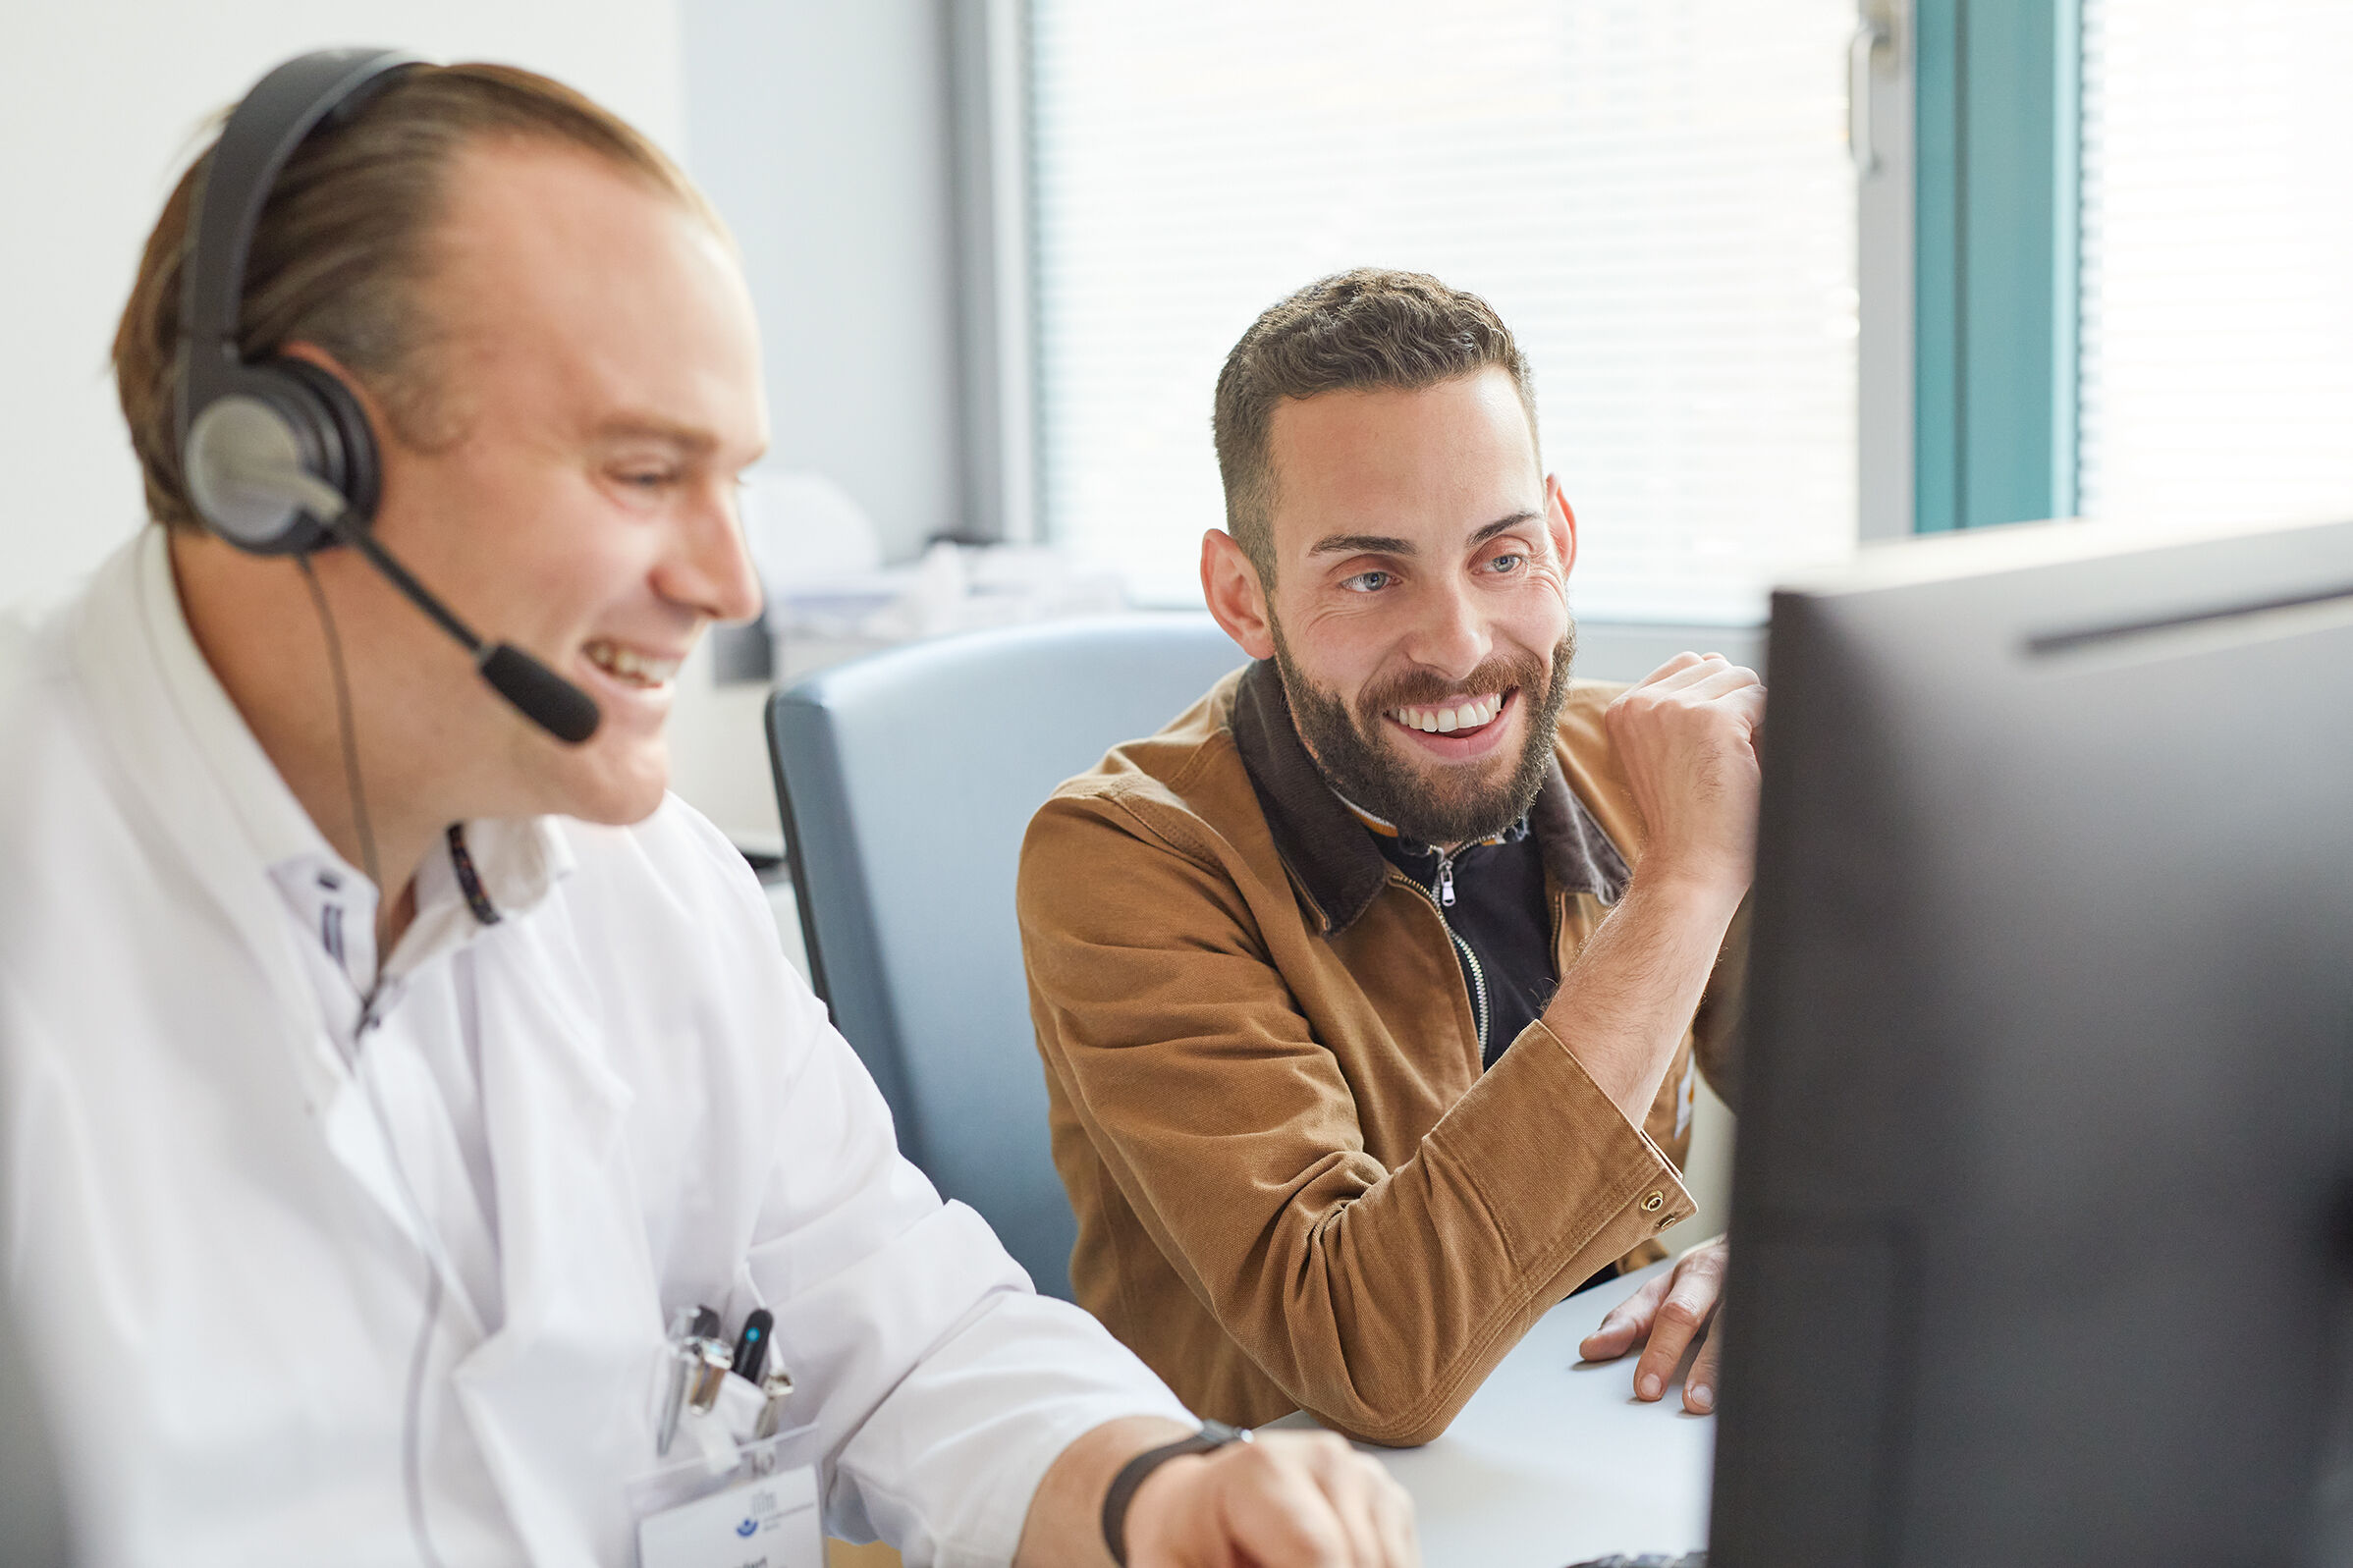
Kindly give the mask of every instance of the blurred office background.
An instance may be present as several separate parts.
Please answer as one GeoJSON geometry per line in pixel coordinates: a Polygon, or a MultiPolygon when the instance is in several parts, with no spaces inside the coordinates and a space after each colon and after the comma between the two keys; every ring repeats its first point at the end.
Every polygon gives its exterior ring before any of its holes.
{"type": "MultiPolygon", "coordinates": [[[[1625,679],[1695,642],[1753,658],[1770,582],[1886,537],[2054,515],[2260,519],[2353,509],[2353,9],[2336,0],[1862,0],[1197,1],[1156,8],[1097,0],[106,0],[11,4],[0,81],[0,601],[61,593],[138,525],[139,486],[114,406],[105,353],[144,232],[211,115],[281,56],[326,43],[386,42],[441,57],[512,59],[575,82],[680,154],[736,229],[762,319],[775,452],[751,496],[780,645],[702,659],[688,672],[676,725],[679,789],[755,853],[781,844],[757,717],[770,680],[848,651],[1023,610],[1197,607],[1196,540],[1223,517],[1207,426],[1213,377],[1226,350],[1261,307],[1316,275],[1364,262],[1428,270],[1490,297],[1535,363],[1545,455],[1579,511],[1582,552],[1572,584],[1589,673],[1625,679]]],[[[1694,1176],[1707,1225],[1721,1217],[1724,1116],[1706,1110],[1694,1176]]]]}

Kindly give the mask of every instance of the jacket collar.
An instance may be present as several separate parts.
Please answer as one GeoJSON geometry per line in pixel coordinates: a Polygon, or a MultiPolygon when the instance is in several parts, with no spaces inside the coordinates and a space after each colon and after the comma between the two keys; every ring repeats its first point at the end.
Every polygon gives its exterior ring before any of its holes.
{"type": "MultiPolygon", "coordinates": [[[[1263,659],[1250,665],[1237,684],[1230,723],[1240,754],[1281,857],[1318,914],[1327,937],[1344,931],[1365,913],[1388,880],[1390,866],[1365,828],[1329,785],[1299,738],[1277,668],[1263,659]]],[[[1528,817],[1550,881],[1565,892],[1590,894],[1607,906],[1615,903],[1631,877],[1627,863],[1569,786],[1556,754],[1528,817]]]]}

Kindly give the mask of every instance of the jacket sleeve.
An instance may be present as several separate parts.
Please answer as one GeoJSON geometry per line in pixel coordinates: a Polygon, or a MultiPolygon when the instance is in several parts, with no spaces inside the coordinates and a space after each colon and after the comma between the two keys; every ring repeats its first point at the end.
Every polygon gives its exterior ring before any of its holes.
{"type": "Polygon", "coordinates": [[[1253,900],[1292,900],[1289,888],[1243,887],[1207,845],[1176,842],[1186,823],[1151,824],[1114,798],[1060,796],[1033,821],[1023,858],[1019,906],[1041,1050],[1125,1200],[1216,1322],[1287,1395],[1323,1422],[1374,1443],[1416,1444],[1437,1434],[1535,1319],[1587,1276],[1692,1210],[1670,1162],[1614,1106],[1542,1021],[1531,1025],[1395,1169],[1366,1154],[1353,1088],[1298,1008],[1252,913],[1253,900]]]}

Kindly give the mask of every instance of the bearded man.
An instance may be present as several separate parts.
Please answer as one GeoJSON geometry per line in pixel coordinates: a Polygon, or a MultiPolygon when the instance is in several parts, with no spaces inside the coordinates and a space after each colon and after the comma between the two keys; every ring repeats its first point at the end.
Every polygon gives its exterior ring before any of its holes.
{"type": "MultiPolygon", "coordinates": [[[[1422,275],[1359,270],[1315,283],[1266,311],[1232,350],[1218,380],[1214,423],[1230,525],[1203,538],[1202,580],[1210,611],[1253,660],[1157,735],[1123,745],[1055,793],[1030,826],[1018,905],[1059,1166],[1076,1211],[1075,1295],[1199,1411],[1257,1423],[1298,1408],[1368,1441],[1412,1445],[1436,1435],[1537,1317],[1582,1286],[1664,1256],[1655,1237],[1693,1209],[1680,1183],[1696,1063],[1726,1088],[1738,965],[1720,961],[1750,878],[1764,687],[1718,655],[1682,654],[1630,689],[1570,678],[1575,516],[1539,457],[1530,369],[1488,304],[1422,275]]],[[[1724,1256],[1720,1242],[1697,1249],[1614,1313],[1583,1353],[1614,1357],[1647,1338],[1634,1392],[1657,1400],[1714,1310],[1724,1256]]],[[[1714,1351],[1704,1346],[1684,1386],[1687,1409],[1713,1408],[1714,1351]]]]}

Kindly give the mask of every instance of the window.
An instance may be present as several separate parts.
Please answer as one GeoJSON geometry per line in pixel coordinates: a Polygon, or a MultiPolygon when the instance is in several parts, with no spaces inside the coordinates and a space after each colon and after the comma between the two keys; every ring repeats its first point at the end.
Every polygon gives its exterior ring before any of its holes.
{"type": "Polygon", "coordinates": [[[2353,9],[2339,0],[2271,0],[2258,7],[2223,7],[2198,0],[2084,0],[2079,480],[2083,512],[2128,518],[2263,520],[2353,511],[2353,206],[2344,182],[2353,162],[2353,9]]]}
{"type": "Polygon", "coordinates": [[[1118,565],[1145,602],[1197,603],[1197,539],[1224,514],[1208,424],[1214,379],[1226,351],[1263,306],[1317,276],[1364,263],[1416,269],[1486,296],[1511,325],[1534,365],[1545,462],[1561,477],[1582,525],[1572,597],[1585,619],[1740,622],[1760,617],[1769,580],[1785,568],[1844,555],[1856,535],[1855,181],[1847,149],[1843,64],[1856,18],[1852,0],[1577,0],[1307,6],[1285,0],[1203,0],[1150,8],[1033,0],[1031,26],[1042,508],[1048,535],[1089,559],[1118,565]]]}

